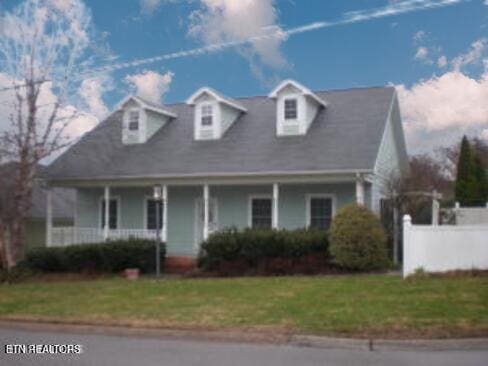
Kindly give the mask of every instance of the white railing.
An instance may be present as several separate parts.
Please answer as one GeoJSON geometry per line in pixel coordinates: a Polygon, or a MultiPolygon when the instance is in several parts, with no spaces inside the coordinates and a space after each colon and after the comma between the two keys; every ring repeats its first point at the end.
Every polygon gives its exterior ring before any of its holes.
{"type": "MultiPolygon", "coordinates": [[[[104,233],[103,229],[95,228],[69,227],[52,227],[52,236],[50,246],[67,246],[75,244],[96,243],[104,241],[104,233]]],[[[156,230],[136,229],[110,229],[108,235],[109,240],[136,238],[137,239],[156,239],[156,230]]]]}

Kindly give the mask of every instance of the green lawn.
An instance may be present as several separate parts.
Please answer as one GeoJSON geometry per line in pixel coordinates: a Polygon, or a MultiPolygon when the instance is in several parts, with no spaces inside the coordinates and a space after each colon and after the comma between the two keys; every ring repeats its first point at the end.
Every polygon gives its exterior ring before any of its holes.
{"type": "Polygon", "coordinates": [[[289,331],[307,333],[365,336],[417,336],[431,337],[488,335],[488,277],[419,278],[405,281],[396,276],[378,275],[359,276],[293,277],[218,279],[169,279],[157,281],[148,279],[131,282],[118,278],[89,281],[55,282],[33,282],[10,285],[0,285],[0,319],[29,319],[104,324],[116,324],[138,326],[215,329],[220,328],[257,329],[265,331],[289,331]]]}

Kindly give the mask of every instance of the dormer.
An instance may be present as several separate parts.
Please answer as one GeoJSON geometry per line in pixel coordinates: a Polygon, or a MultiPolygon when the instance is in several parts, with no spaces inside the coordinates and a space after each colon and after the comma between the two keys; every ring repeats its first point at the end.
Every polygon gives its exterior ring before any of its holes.
{"type": "Polygon", "coordinates": [[[305,135],[320,109],[327,107],[327,103],[307,88],[300,84],[292,80],[285,80],[276,87],[268,96],[276,100],[276,130],[277,136],[282,136],[305,135]]]}
{"type": "Polygon", "coordinates": [[[125,144],[137,144],[144,143],[172,119],[177,117],[175,114],[156,104],[136,96],[129,96],[120,103],[118,109],[123,111],[122,128],[122,142],[125,144]]]}
{"type": "Polygon", "coordinates": [[[194,106],[194,140],[209,140],[220,139],[230,127],[238,118],[241,113],[245,113],[246,109],[242,106],[228,98],[207,87],[200,89],[196,92],[187,100],[187,104],[194,106]]]}

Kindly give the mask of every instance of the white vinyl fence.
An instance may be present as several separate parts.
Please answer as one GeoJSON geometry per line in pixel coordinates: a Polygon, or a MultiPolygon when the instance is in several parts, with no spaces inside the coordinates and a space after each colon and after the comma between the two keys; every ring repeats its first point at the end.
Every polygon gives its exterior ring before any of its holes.
{"type": "Polygon", "coordinates": [[[403,221],[403,245],[404,249],[403,264],[403,276],[406,277],[414,273],[418,269],[422,269],[428,272],[442,272],[454,270],[488,269],[488,225],[466,225],[460,226],[448,225],[440,226],[412,225],[410,215],[405,215],[403,221]]]}
{"type": "Polygon", "coordinates": [[[456,225],[488,225],[488,207],[455,207],[456,221],[456,225]]]}

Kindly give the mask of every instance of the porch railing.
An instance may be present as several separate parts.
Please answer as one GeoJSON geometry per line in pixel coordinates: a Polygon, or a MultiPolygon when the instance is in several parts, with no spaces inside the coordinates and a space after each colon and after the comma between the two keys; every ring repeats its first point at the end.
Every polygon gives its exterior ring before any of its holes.
{"type": "MultiPolygon", "coordinates": [[[[95,228],[71,227],[53,227],[52,230],[51,246],[67,246],[75,244],[95,243],[104,241],[104,233],[103,229],[95,228]]],[[[156,230],[136,229],[111,229],[108,234],[108,238],[113,240],[134,238],[137,239],[156,239],[156,230]]]]}

